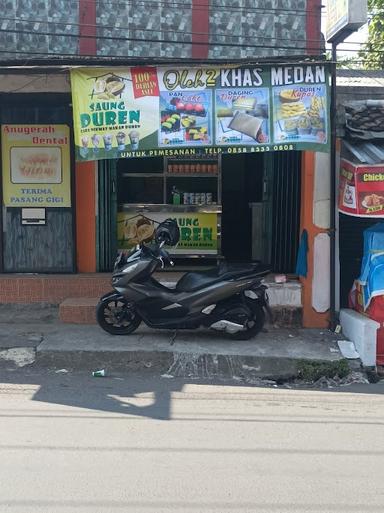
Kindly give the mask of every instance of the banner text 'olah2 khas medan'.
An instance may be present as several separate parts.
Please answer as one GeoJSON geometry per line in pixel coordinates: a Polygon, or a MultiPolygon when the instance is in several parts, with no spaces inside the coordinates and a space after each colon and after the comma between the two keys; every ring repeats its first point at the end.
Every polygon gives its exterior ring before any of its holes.
{"type": "Polygon", "coordinates": [[[329,121],[328,68],[326,64],[312,64],[243,67],[239,66],[182,68],[176,67],[86,68],[71,71],[76,153],[77,160],[92,160],[118,158],[162,156],[184,156],[216,154],[300,150],[307,150],[328,152],[330,141],[329,121]]]}

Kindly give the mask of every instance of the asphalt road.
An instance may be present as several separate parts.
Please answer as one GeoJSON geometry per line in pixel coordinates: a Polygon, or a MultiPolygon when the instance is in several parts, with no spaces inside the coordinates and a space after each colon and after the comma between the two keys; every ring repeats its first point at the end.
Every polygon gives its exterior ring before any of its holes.
{"type": "Polygon", "coordinates": [[[123,377],[93,378],[89,376],[19,371],[1,372],[0,381],[0,513],[86,513],[133,512],[137,513],[314,512],[384,512],[384,394],[384,385],[360,386],[355,394],[350,387],[335,391],[310,391],[187,383],[178,379],[123,377]]]}

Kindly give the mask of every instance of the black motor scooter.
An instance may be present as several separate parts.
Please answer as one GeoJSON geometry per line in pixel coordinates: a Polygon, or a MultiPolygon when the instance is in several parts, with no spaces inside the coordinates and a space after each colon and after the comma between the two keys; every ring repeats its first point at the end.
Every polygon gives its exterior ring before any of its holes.
{"type": "Polygon", "coordinates": [[[233,265],[223,264],[211,270],[199,272],[190,272],[183,275],[174,288],[166,287],[153,278],[152,274],[167,263],[172,264],[169,254],[162,248],[165,244],[173,246],[179,242],[179,230],[176,221],[169,219],[160,224],[155,233],[155,243],[151,245],[142,244],[128,255],[120,254],[116,260],[112,280],[114,291],[103,296],[97,306],[97,321],[102,328],[109,333],[117,335],[131,334],[143,322],[151,328],[174,329],[194,329],[206,327],[225,332],[232,338],[240,340],[250,339],[262,330],[265,320],[265,311],[270,312],[266,291],[267,287],[263,284],[261,278],[270,272],[269,268],[260,264],[233,265]]]}

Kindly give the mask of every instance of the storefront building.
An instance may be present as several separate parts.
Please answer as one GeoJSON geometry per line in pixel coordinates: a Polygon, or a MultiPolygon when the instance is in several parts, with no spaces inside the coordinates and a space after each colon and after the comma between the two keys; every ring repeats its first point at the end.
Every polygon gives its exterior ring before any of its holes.
{"type": "Polygon", "coordinates": [[[383,238],[384,192],[384,76],[382,71],[352,70],[339,70],[338,75],[338,129],[340,157],[340,163],[338,167],[338,200],[337,204],[338,238],[338,250],[339,254],[336,278],[340,286],[337,297],[340,305],[340,320],[343,331],[355,345],[365,366],[384,366],[383,294],[383,261],[384,245],[383,238]]]}
{"type": "MultiPolygon", "coordinates": [[[[223,99],[219,106],[219,90],[211,101],[203,93],[198,100],[188,96],[189,102],[176,102],[177,95],[160,94],[164,105],[156,116],[156,144],[148,143],[143,154],[135,138],[143,129],[135,115],[136,109],[129,110],[129,127],[110,143],[103,133],[96,130],[80,136],[76,128],[75,97],[71,96],[70,73],[71,63],[60,69],[40,67],[27,72],[20,67],[17,74],[5,69],[1,89],[3,235],[1,242],[3,283],[1,301],[47,300],[48,296],[34,296],[32,289],[23,297],[23,282],[19,283],[16,298],[15,273],[33,273],[77,276],[86,280],[84,273],[109,273],[117,250],[151,238],[152,223],[169,216],[177,216],[183,239],[174,253],[180,268],[215,264],[218,259],[233,261],[261,260],[271,262],[274,273],[295,274],[298,249],[304,229],[308,234],[307,276],[302,278],[303,325],[326,326],[329,297],[323,274],[329,272],[325,256],[318,265],[317,252],[327,255],[329,188],[323,169],[329,153],[322,148],[305,149],[297,141],[327,144],[327,125],[316,126],[317,103],[297,98],[280,104],[280,111],[299,108],[307,112],[288,112],[284,121],[296,118],[296,126],[280,128],[282,137],[279,143],[274,136],[276,108],[271,95],[266,98],[253,96],[233,111],[227,112],[234,102],[223,99]],[[244,140],[254,139],[254,144],[245,145],[230,139],[239,128],[244,140]],[[187,142],[183,145],[174,144],[175,151],[164,150],[182,132],[187,142]],[[218,137],[224,137],[229,133],[228,146],[218,144],[218,137]],[[116,152],[113,158],[100,153],[109,150],[116,152]],[[206,116],[213,104],[215,117],[206,116]]],[[[273,33],[265,33],[272,45],[257,49],[258,58],[288,54],[290,58],[303,53],[303,44],[289,50],[278,48],[278,37],[306,40],[307,36],[319,34],[320,17],[314,17],[316,2],[291,2],[293,11],[307,8],[307,16],[295,17],[296,30],[287,18],[271,12],[260,13],[239,4],[239,31],[232,46],[223,45],[230,28],[222,21],[230,18],[211,10],[197,38],[196,23],[203,23],[194,6],[188,10],[190,18],[173,13],[153,13],[153,19],[160,15],[165,24],[163,41],[148,44],[150,28],[144,28],[147,18],[133,20],[131,12],[120,13],[138,37],[126,42],[134,62],[124,67],[143,68],[149,65],[144,56],[151,52],[150,68],[170,66],[163,59],[173,57],[173,68],[182,68],[182,58],[216,59],[214,65],[220,69],[220,58],[231,59],[239,68],[238,55],[231,54],[239,43],[243,58],[256,51],[243,43],[259,23],[272,27],[273,33]],[[164,41],[169,34],[165,28],[177,23],[178,33],[182,22],[191,24],[191,34],[183,28],[185,41],[164,41]],[[143,28],[143,36],[138,36],[137,27],[143,28]]],[[[98,3],[94,11],[87,10],[76,53],[99,55],[97,60],[86,60],[87,71],[97,64],[105,66],[104,55],[116,55],[116,46],[105,14],[111,6],[98,3]],[[88,21],[94,15],[94,25],[88,21]]],[[[299,60],[286,63],[288,82],[275,83],[286,91],[317,87],[316,68],[307,82],[299,60]]],[[[121,98],[120,62],[119,69],[108,67],[107,76],[96,85],[96,95],[115,95],[108,98],[99,98],[99,104],[121,98]]],[[[238,75],[236,90],[246,91],[254,85],[250,78],[238,75]]],[[[255,79],[262,64],[249,67],[255,79]]],[[[78,294],[72,289],[64,292],[59,299],[78,294]]],[[[147,98],[152,97],[148,80],[144,80],[147,98]]],[[[227,7],[233,26],[233,2],[227,7]]],[[[90,287],[86,295],[96,294],[100,289],[90,287]]],[[[305,53],[316,53],[305,45],[305,53]]],[[[119,47],[119,55],[128,49],[119,47]]],[[[46,36],[48,47],[51,43],[50,36],[46,36]]],[[[128,126],[122,117],[120,125],[128,126]]]]}
{"type": "Polygon", "coordinates": [[[384,218],[380,200],[370,207],[363,202],[365,197],[375,193],[380,198],[383,185],[380,175],[384,163],[383,142],[382,134],[384,125],[384,112],[383,108],[384,94],[384,79],[383,72],[379,71],[355,70],[338,70],[338,133],[340,140],[339,197],[337,214],[339,226],[338,232],[339,238],[339,271],[336,275],[340,284],[339,296],[341,309],[349,306],[349,296],[355,279],[359,276],[363,255],[363,232],[384,218]],[[356,191],[361,197],[360,202],[347,203],[349,190],[356,191]],[[353,181],[358,177],[357,190],[354,183],[348,182],[348,177],[352,177],[353,181]]]}

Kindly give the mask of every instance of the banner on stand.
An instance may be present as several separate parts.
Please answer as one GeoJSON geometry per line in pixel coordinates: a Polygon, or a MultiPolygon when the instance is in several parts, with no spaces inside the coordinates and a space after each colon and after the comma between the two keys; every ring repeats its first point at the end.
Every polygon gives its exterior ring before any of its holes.
{"type": "Polygon", "coordinates": [[[118,242],[118,246],[120,250],[128,250],[141,243],[148,243],[153,241],[156,227],[165,220],[171,218],[177,221],[180,231],[180,239],[177,246],[169,249],[172,254],[202,254],[218,254],[218,235],[217,230],[218,218],[217,213],[203,212],[153,212],[147,215],[133,211],[128,212],[118,212],[118,228],[117,232],[118,242]]]}

